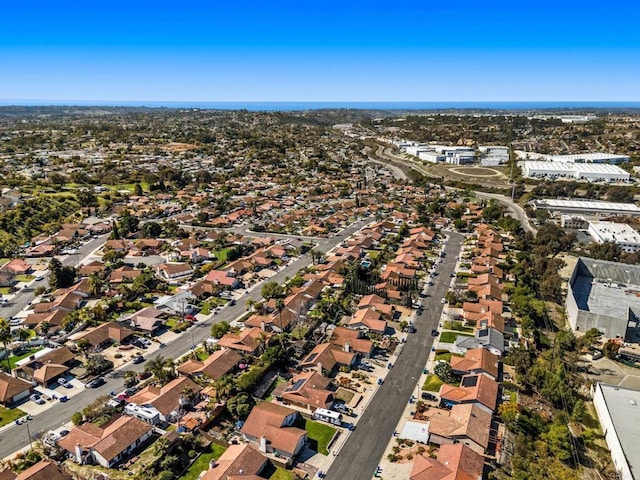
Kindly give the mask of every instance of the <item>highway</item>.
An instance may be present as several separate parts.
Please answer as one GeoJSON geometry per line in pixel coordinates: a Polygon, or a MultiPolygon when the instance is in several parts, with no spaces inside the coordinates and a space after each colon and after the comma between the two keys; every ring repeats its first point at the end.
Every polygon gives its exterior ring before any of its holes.
{"type": "Polygon", "coordinates": [[[446,256],[438,269],[439,275],[435,277],[434,285],[427,288],[427,297],[422,299],[423,314],[415,320],[416,332],[410,335],[393,367],[361,417],[355,431],[351,432],[327,474],[329,480],[371,480],[387,445],[391,438],[426,363],[433,344],[431,330],[438,327],[443,307],[441,300],[447,292],[464,236],[456,233],[449,233],[450,238],[445,248],[446,256]]]}
{"type": "MultiPolygon", "coordinates": [[[[261,299],[261,284],[257,284],[241,297],[237,298],[236,305],[224,307],[218,314],[208,316],[206,320],[199,322],[173,341],[167,343],[166,347],[144,355],[147,361],[160,355],[165,358],[178,358],[190,350],[192,345],[198,345],[210,335],[210,329],[212,324],[224,321],[231,322],[246,313],[246,301],[251,298],[257,301],[261,299]]],[[[107,395],[112,391],[118,392],[124,390],[124,382],[123,378],[106,377],[107,384],[95,389],[88,389],[71,397],[64,403],[57,402],[41,414],[35,415],[33,419],[28,422],[31,434],[57,428],[70,419],[73,413],[81,410],[100,396],[107,395]]],[[[13,424],[0,432],[0,459],[10,456],[27,445],[28,439],[26,431],[26,424],[20,425],[13,424]]],[[[344,239],[371,222],[370,218],[355,223],[345,229],[337,235],[324,239],[317,239],[320,249],[325,252],[339,244],[344,239]]],[[[266,280],[283,283],[287,277],[291,278],[301,269],[306,267],[313,262],[308,252],[266,280]]],[[[143,371],[146,362],[138,365],[128,364],[120,368],[120,371],[128,370],[143,371]]],[[[98,247],[94,244],[93,248],[82,249],[89,253],[98,247]]]]}

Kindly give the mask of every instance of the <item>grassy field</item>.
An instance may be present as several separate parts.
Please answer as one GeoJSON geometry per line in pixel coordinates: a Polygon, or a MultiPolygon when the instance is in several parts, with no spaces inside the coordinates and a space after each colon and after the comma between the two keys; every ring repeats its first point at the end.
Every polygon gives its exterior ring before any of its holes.
{"type": "Polygon", "coordinates": [[[212,443],[197,459],[180,479],[181,480],[196,480],[202,471],[208,470],[210,460],[215,459],[215,460],[219,459],[226,449],[225,447],[212,443]]]}
{"type": "Polygon", "coordinates": [[[13,422],[17,419],[27,414],[23,411],[16,408],[12,409],[8,409],[4,407],[0,406],[0,427],[8,424],[13,422]]]}
{"type": "Polygon", "coordinates": [[[221,249],[214,252],[215,255],[218,261],[222,262],[226,262],[227,260],[227,255],[228,253],[231,249],[231,247],[228,247],[221,249]]]}
{"type": "Polygon", "coordinates": [[[296,477],[292,472],[279,467],[278,467],[273,474],[269,478],[269,480],[294,480],[297,478],[296,477]]]}
{"type": "Polygon", "coordinates": [[[10,287],[0,287],[0,294],[5,295],[10,295],[12,292],[12,288],[10,287]]]}
{"type": "Polygon", "coordinates": [[[435,361],[442,360],[443,360],[449,363],[451,359],[452,356],[462,357],[462,355],[457,354],[453,354],[449,352],[444,352],[440,353],[437,353],[435,357],[435,361]]]}
{"type": "MultiPolygon", "coordinates": [[[[23,359],[28,357],[42,349],[40,348],[31,348],[33,349],[29,349],[26,353],[19,355],[12,356],[8,359],[11,365],[12,370],[16,367],[16,363],[23,359]]],[[[4,367],[6,365],[6,361],[2,361],[1,365],[4,367]]]]}
{"type": "Polygon", "coordinates": [[[16,281],[20,282],[24,282],[26,283],[31,281],[35,279],[35,277],[36,276],[27,274],[25,275],[17,275],[14,277],[16,281]]]}
{"type": "Polygon", "coordinates": [[[474,335],[471,335],[460,332],[446,331],[448,332],[443,332],[440,337],[439,341],[443,343],[455,343],[457,337],[460,336],[465,336],[470,337],[474,335]]]}
{"type": "Polygon", "coordinates": [[[312,449],[315,449],[319,454],[328,455],[327,447],[336,432],[336,429],[328,425],[311,420],[306,420],[304,429],[307,431],[307,435],[312,444],[312,449]]]}
{"type": "Polygon", "coordinates": [[[429,374],[422,388],[422,390],[433,392],[439,392],[440,388],[443,383],[435,374],[429,374]]]}

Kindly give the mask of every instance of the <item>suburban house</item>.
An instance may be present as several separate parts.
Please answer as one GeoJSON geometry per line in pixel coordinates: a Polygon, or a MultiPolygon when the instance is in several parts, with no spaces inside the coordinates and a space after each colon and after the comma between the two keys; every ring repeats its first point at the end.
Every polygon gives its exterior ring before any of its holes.
{"type": "Polygon", "coordinates": [[[158,330],[164,326],[164,321],[161,317],[165,316],[165,313],[151,306],[142,309],[127,318],[122,319],[122,321],[130,323],[131,328],[142,333],[147,334],[152,336],[156,334],[158,330]]]}
{"type": "Polygon", "coordinates": [[[330,343],[340,348],[350,352],[353,352],[361,356],[368,358],[372,356],[375,348],[374,343],[366,337],[364,333],[360,331],[342,327],[336,327],[333,331],[329,340],[330,343]]]}
{"type": "Polygon", "coordinates": [[[95,463],[106,468],[111,468],[117,465],[127,458],[133,451],[151,437],[154,429],[150,424],[129,416],[115,416],[107,424],[101,427],[89,422],[75,427],[64,437],[57,441],[58,446],[68,452],[76,463],[82,464],[89,463],[95,463]]]}
{"type": "Polygon", "coordinates": [[[260,451],[264,453],[273,453],[285,458],[290,461],[303,449],[307,436],[306,431],[293,426],[299,418],[299,413],[286,407],[272,403],[265,402],[255,406],[251,411],[241,430],[247,441],[257,445],[260,451]]]}
{"type": "Polygon", "coordinates": [[[205,375],[214,380],[217,380],[236,369],[242,358],[238,353],[231,349],[222,348],[216,351],[204,360],[198,360],[190,359],[178,366],[177,370],[181,374],[191,377],[195,377],[205,375]]]}
{"type": "Polygon", "coordinates": [[[170,295],[164,296],[155,301],[155,307],[159,310],[170,315],[180,315],[180,316],[193,313],[196,310],[192,303],[198,299],[190,292],[186,291],[182,291],[171,296],[170,295]]]}
{"type": "Polygon", "coordinates": [[[286,404],[292,404],[306,409],[311,412],[315,411],[318,408],[330,409],[334,401],[334,392],[328,388],[331,386],[331,379],[325,377],[319,373],[314,371],[307,371],[294,376],[290,383],[281,384],[274,390],[273,395],[276,399],[286,404]]]}
{"type": "Polygon", "coordinates": [[[190,404],[196,403],[201,387],[192,380],[186,377],[178,377],[167,384],[163,386],[159,386],[149,385],[129,398],[128,402],[138,405],[143,405],[155,408],[160,414],[160,419],[165,422],[172,422],[177,420],[184,412],[185,408],[190,404]]]}
{"type": "Polygon", "coordinates": [[[115,285],[115,284],[130,283],[143,273],[142,270],[136,268],[130,267],[125,265],[114,270],[109,274],[108,280],[110,284],[115,285]]]}
{"type": "Polygon", "coordinates": [[[469,337],[461,335],[458,335],[455,342],[455,350],[459,353],[465,353],[468,349],[485,348],[495,355],[502,357],[506,349],[504,336],[501,332],[493,328],[489,327],[474,331],[474,337],[469,337]]]}
{"type": "Polygon", "coordinates": [[[31,272],[31,267],[28,263],[21,259],[15,258],[6,263],[0,267],[0,271],[8,272],[12,275],[25,275],[31,272]]]}
{"type": "Polygon", "coordinates": [[[490,442],[492,416],[491,412],[477,404],[462,404],[453,406],[451,410],[430,409],[424,414],[428,419],[427,427],[428,435],[428,443],[440,445],[459,443],[467,446],[478,453],[483,454],[488,450],[490,442]]]}
{"type": "Polygon", "coordinates": [[[367,307],[362,309],[357,310],[349,320],[347,325],[351,328],[374,332],[380,334],[384,334],[387,327],[386,321],[382,320],[380,314],[373,308],[367,307]]]}
{"type": "Polygon", "coordinates": [[[156,274],[165,281],[172,282],[187,278],[193,275],[194,271],[190,264],[186,263],[164,263],[156,266],[156,274]]]}
{"type": "Polygon", "coordinates": [[[459,387],[454,386],[447,384],[443,384],[440,388],[439,396],[443,405],[452,406],[456,404],[473,403],[480,404],[492,412],[496,411],[498,394],[499,384],[488,375],[482,373],[478,374],[472,374],[463,376],[459,387]]]}
{"type": "Polygon", "coordinates": [[[65,347],[61,347],[49,351],[41,355],[37,354],[25,362],[20,364],[15,370],[16,376],[30,382],[34,382],[46,388],[60,378],[66,376],[73,365],[76,361],[74,353],[65,347]]]}
{"type": "Polygon", "coordinates": [[[305,358],[301,360],[299,365],[302,370],[310,370],[315,369],[318,373],[325,374],[331,374],[333,371],[341,366],[352,367],[356,362],[357,358],[357,354],[352,351],[346,345],[343,349],[331,343],[323,343],[316,346],[305,358]]]}
{"type": "Polygon", "coordinates": [[[218,340],[217,345],[252,355],[260,354],[269,338],[271,337],[271,333],[265,332],[256,326],[251,328],[246,328],[237,334],[229,332],[218,340]]]}
{"type": "Polygon", "coordinates": [[[91,346],[98,349],[103,349],[114,343],[122,344],[133,334],[132,330],[121,326],[115,322],[107,322],[75,336],[74,340],[76,344],[81,340],[87,340],[91,346]]]}
{"type": "Polygon", "coordinates": [[[453,372],[457,375],[465,375],[470,374],[483,373],[491,377],[492,379],[497,380],[499,376],[499,357],[488,350],[484,348],[467,349],[465,357],[452,356],[450,362],[453,372]]]}
{"type": "Polygon", "coordinates": [[[484,457],[470,448],[463,444],[441,445],[436,459],[420,454],[416,456],[409,478],[409,480],[460,480],[464,479],[473,480],[479,480],[483,478],[484,466],[484,457]]]}
{"type": "Polygon", "coordinates": [[[209,469],[203,472],[198,480],[257,480],[261,478],[260,475],[267,465],[268,459],[254,446],[250,444],[241,444],[235,445],[231,444],[225,451],[217,461],[210,463],[209,469]]]}
{"type": "Polygon", "coordinates": [[[235,273],[229,270],[212,270],[205,276],[205,281],[230,289],[234,289],[238,287],[240,283],[238,278],[235,275],[235,273]]]}
{"type": "Polygon", "coordinates": [[[0,472],[0,480],[73,480],[74,478],[71,474],[67,473],[62,467],[49,460],[43,460],[17,474],[7,470],[0,472]]]}
{"type": "Polygon", "coordinates": [[[8,375],[4,372],[0,372],[0,404],[6,407],[10,406],[27,398],[33,391],[33,387],[31,383],[21,379],[8,375]]]}

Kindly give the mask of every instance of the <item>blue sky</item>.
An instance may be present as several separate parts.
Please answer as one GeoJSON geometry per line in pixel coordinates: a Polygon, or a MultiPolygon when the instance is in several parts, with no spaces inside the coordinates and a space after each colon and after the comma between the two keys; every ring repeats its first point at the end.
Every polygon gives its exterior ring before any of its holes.
{"type": "Polygon", "coordinates": [[[223,1],[71,0],[27,0],[4,3],[0,17],[0,100],[203,101],[640,101],[640,3],[629,0],[601,2],[567,0],[481,1],[434,2],[430,0],[368,1],[223,1]]]}

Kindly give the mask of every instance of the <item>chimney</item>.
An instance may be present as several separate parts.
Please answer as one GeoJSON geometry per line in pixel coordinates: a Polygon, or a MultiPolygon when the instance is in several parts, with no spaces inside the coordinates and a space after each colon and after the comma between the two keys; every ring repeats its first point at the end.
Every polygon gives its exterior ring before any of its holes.
{"type": "Polygon", "coordinates": [[[263,320],[260,324],[260,328],[263,332],[266,331],[265,324],[265,323],[263,320]]]}
{"type": "Polygon", "coordinates": [[[344,351],[346,352],[350,352],[350,344],[347,342],[345,342],[344,347],[344,351]]]}
{"type": "Polygon", "coordinates": [[[76,461],[78,464],[82,464],[82,450],[79,444],[76,444],[75,447],[75,453],[76,461]]]}
{"type": "Polygon", "coordinates": [[[259,450],[264,453],[267,453],[267,442],[265,437],[263,436],[261,436],[259,440],[259,450]]]}
{"type": "Polygon", "coordinates": [[[317,369],[318,373],[322,374],[322,364],[321,362],[317,362],[317,369]]]}
{"type": "Polygon", "coordinates": [[[216,467],[217,465],[215,459],[213,459],[209,461],[209,469],[212,469],[216,467]]]}

